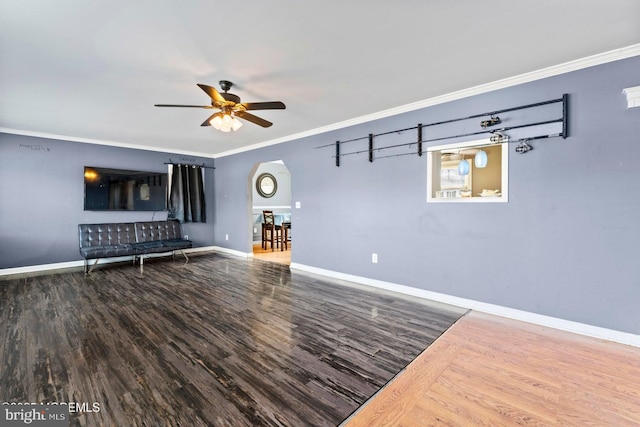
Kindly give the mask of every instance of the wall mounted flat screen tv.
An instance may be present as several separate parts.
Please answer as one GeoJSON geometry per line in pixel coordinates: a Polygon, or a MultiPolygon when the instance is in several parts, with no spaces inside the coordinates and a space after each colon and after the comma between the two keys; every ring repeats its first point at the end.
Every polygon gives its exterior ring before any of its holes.
{"type": "Polygon", "coordinates": [[[84,182],[85,186],[84,201],[84,211],[104,211],[108,210],[123,211],[161,211],[166,209],[168,173],[136,171],[84,166],[84,182]]]}

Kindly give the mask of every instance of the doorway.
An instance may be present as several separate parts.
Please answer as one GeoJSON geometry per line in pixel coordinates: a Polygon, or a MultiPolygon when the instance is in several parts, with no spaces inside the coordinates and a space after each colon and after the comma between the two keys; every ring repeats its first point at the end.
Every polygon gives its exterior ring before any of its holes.
{"type": "MultiPolygon", "coordinates": [[[[291,223],[291,176],[290,172],[282,160],[266,162],[255,164],[249,175],[251,202],[251,216],[250,234],[252,241],[253,257],[264,261],[286,264],[291,264],[292,240],[291,228],[287,229],[288,240],[285,245],[281,242],[274,242],[273,249],[270,241],[266,243],[266,248],[263,247],[262,238],[263,211],[268,210],[274,213],[275,224],[280,227],[291,223]]],[[[284,239],[285,233],[282,229],[282,236],[284,239]]]]}

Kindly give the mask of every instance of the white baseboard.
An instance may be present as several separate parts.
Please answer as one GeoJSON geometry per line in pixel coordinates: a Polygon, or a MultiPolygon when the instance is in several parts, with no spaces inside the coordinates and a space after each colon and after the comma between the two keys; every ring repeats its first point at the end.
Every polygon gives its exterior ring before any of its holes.
{"type": "MultiPolygon", "coordinates": [[[[566,331],[633,346],[640,347],[640,335],[633,334],[571,321],[497,305],[425,290],[388,282],[333,271],[291,262],[290,269],[351,282],[380,289],[439,302],[473,310],[566,331]]],[[[80,260],[60,263],[0,269],[0,276],[4,276],[72,268],[84,267],[84,262],[80,260]]],[[[209,246],[185,250],[186,253],[216,251],[244,258],[252,258],[254,254],[216,246],[209,246]]],[[[111,258],[101,259],[100,263],[105,264],[117,262],[130,262],[132,257],[115,257],[111,258]]],[[[148,257],[166,256],[166,254],[153,254],[148,257]]]]}
{"type": "MultiPolygon", "coordinates": [[[[77,261],[73,261],[58,263],[45,264],[29,266],[10,268],[0,269],[0,276],[6,276],[20,274],[43,272],[48,271],[72,268],[84,267],[84,260],[79,260],[77,261]]],[[[126,262],[132,262],[132,256],[123,256],[119,257],[100,258],[98,265],[102,265],[111,263],[126,262]]],[[[188,254],[193,253],[214,251],[218,248],[212,246],[210,247],[202,247],[187,249],[183,251],[188,254]]],[[[158,254],[151,254],[145,255],[145,258],[150,258],[161,257],[170,255],[170,253],[162,253],[158,254]]],[[[89,264],[93,264],[93,260],[89,260],[89,264]]]]}
{"type": "Polygon", "coordinates": [[[208,246],[204,247],[200,247],[187,249],[185,251],[186,253],[190,253],[209,252],[216,251],[216,247],[212,246],[208,246]]]}
{"type": "MultiPolygon", "coordinates": [[[[0,276],[6,276],[20,274],[40,272],[46,271],[81,267],[81,269],[84,265],[83,261],[69,261],[71,262],[53,263],[49,264],[28,266],[11,268],[0,269],[0,276]]],[[[105,262],[121,262],[124,260],[131,260],[131,257],[119,257],[117,258],[109,259],[109,261],[105,260],[105,262]]]]}
{"type": "Polygon", "coordinates": [[[244,258],[251,258],[253,257],[253,253],[248,253],[223,247],[215,246],[214,246],[210,248],[216,251],[236,256],[244,258]]]}
{"type": "Polygon", "coordinates": [[[640,347],[640,335],[623,332],[571,321],[497,305],[448,295],[407,286],[323,269],[296,263],[291,263],[290,270],[297,270],[377,288],[461,307],[499,316],[561,330],[623,344],[640,347]]]}

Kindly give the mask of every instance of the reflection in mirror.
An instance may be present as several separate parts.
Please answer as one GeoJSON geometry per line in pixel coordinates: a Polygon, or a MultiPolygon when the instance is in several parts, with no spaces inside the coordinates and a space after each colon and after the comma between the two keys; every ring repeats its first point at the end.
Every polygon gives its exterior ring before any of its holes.
{"type": "Polygon", "coordinates": [[[427,185],[428,189],[427,201],[507,201],[508,143],[496,144],[486,140],[463,143],[429,148],[427,153],[428,163],[427,185]]]}

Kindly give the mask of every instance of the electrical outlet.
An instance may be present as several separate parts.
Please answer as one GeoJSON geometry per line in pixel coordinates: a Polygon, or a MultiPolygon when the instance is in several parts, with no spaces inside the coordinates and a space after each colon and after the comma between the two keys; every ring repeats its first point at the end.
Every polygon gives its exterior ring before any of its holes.
{"type": "Polygon", "coordinates": [[[253,231],[254,234],[257,233],[257,227],[256,229],[254,226],[253,231]]]}
{"type": "Polygon", "coordinates": [[[189,238],[188,234],[185,234],[184,237],[187,241],[189,238]]]}
{"type": "Polygon", "coordinates": [[[378,263],[378,255],[376,253],[372,253],[372,258],[371,256],[372,263],[378,263]]]}
{"type": "Polygon", "coordinates": [[[227,240],[229,240],[229,236],[227,233],[225,236],[225,240],[229,241],[227,240]]]}
{"type": "Polygon", "coordinates": [[[300,209],[301,207],[301,203],[300,201],[296,201],[295,203],[295,207],[296,209],[300,209]]]}

